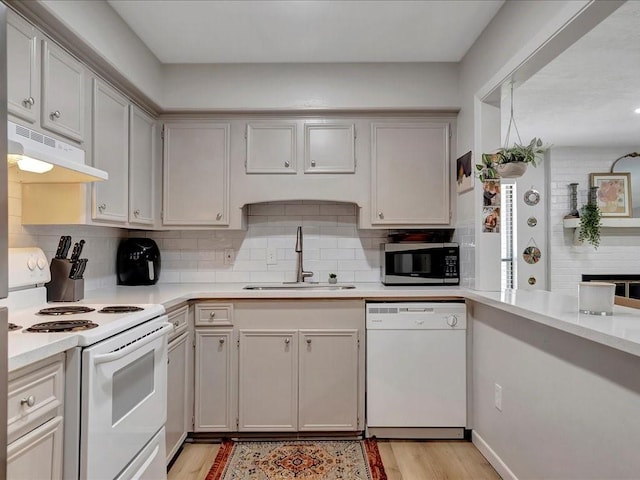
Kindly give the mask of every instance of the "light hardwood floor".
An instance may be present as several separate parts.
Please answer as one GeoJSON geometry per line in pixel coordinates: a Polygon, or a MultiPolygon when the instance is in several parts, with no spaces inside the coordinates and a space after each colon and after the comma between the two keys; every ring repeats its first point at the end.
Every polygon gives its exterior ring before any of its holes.
{"type": "MultiPolygon", "coordinates": [[[[379,440],[378,444],[388,480],[500,480],[499,476],[487,461],[470,442],[456,441],[387,441],[379,440]]],[[[186,444],[168,474],[168,480],[203,480],[214,461],[219,448],[219,444],[186,444]]]]}

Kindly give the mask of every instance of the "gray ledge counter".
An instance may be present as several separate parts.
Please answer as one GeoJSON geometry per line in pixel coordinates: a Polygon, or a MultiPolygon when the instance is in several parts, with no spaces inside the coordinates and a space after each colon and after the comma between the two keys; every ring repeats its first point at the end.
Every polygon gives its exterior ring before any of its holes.
{"type": "Polygon", "coordinates": [[[579,312],[577,296],[566,295],[545,291],[509,290],[498,292],[483,292],[472,290],[465,290],[464,294],[465,298],[518,316],[613,348],[640,357],[640,310],[615,305],[613,315],[609,316],[601,316],[585,314],[579,312]]]}

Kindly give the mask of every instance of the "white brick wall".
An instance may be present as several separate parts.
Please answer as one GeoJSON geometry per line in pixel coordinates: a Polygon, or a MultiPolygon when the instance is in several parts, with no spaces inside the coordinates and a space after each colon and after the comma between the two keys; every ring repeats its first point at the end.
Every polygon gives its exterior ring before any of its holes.
{"type": "Polygon", "coordinates": [[[155,240],[160,248],[162,257],[162,267],[160,282],[234,282],[245,283],[295,281],[296,259],[295,247],[297,225],[303,226],[304,242],[304,270],[315,272],[312,281],[327,282],[329,272],[337,273],[339,282],[379,282],[379,244],[385,242],[388,230],[357,230],[357,206],[353,204],[324,202],[299,201],[256,204],[248,206],[248,231],[184,231],[152,232],[130,231],[129,236],[146,236],[155,240]],[[224,265],[224,249],[233,248],[236,254],[234,265],[224,265]],[[275,248],[277,265],[266,265],[267,248],[275,248]]]}
{"type": "Polygon", "coordinates": [[[578,209],[586,203],[589,184],[589,173],[608,172],[615,159],[634,150],[629,148],[617,149],[575,148],[556,148],[551,150],[551,182],[550,187],[551,203],[549,215],[550,235],[550,289],[562,293],[577,294],[578,283],[582,274],[640,274],[640,257],[637,250],[640,245],[640,230],[626,230],[606,229],[602,231],[600,247],[596,250],[590,245],[577,246],[573,244],[573,229],[564,229],[562,223],[563,217],[570,211],[569,183],[578,182],[578,209]]]}
{"type": "Polygon", "coordinates": [[[14,169],[9,169],[8,196],[8,242],[10,248],[23,247],[40,247],[50,260],[53,257],[61,235],[71,235],[74,242],[85,239],[86,243],[84,247],[82,257],[89,259],[85,276],[85,289],[90,290],[102,287],[116,285],[116,253],[120,238],[126,235],[126,230],[116,228],[92,226],[23,226],[21,222],[21,205],[22,191],[21,184],[14,180],[14,169]]]}

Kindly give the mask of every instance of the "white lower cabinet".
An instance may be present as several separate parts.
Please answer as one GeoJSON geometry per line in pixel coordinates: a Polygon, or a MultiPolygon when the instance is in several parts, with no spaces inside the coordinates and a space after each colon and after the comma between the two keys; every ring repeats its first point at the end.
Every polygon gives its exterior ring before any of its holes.
{"type": "Polygon", "coordinates": [[[64,380],[64,355],[60,354],[9,374],[7,406],[8,439],[7,454],[7,478],[12,480],[29,479],[45,480],[62,478],[63,442],[64,380]]]}

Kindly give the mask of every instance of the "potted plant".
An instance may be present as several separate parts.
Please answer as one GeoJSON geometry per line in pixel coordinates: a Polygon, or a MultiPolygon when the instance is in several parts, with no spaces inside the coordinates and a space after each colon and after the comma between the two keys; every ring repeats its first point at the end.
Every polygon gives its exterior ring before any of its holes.
{"type": "Polygon", "coordinates": [[[336,284],[337,282],[337,275],[334,273],[329,273],[329,275],[328,282],[331,284],[336,284]]]}
{"type": "Polygon", "coordinates": [[[482,163],[476,165],[481,182],[482,181],[499,177],[506,178],[516,178],[521,176],[526,172],[527,165],[531,164],[535,167],[539,161],[539,155],[543,154],[549,147],[545,146],[540,138],[534,137],[529,144],[525,145],[516,143],[510,147],[505,147],[498,149],[494,154],[482,154],[482,163]]]}
{"type": "Polygon", "coordinates": [[[597,187],[592,187],[591,190],[588,203],[582,207],[580,214],[580,220],[578,238],[578,242],[584,242],[585,240],[596,248],[600,245],[601,216],[601,212],[595,199],[597,187]]]}

